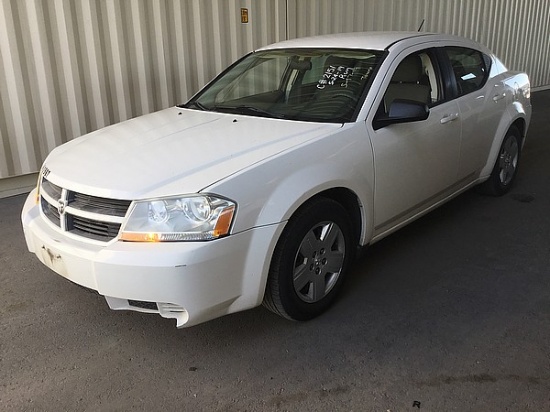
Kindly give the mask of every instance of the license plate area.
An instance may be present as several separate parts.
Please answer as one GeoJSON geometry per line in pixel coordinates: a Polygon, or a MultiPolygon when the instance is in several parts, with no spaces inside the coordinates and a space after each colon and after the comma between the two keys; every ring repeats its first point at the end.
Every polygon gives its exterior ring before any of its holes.
{"type": "Polygon", "coordinates": [[[40,248],[40,254],[41,260],[44,264],[57,273],[64,277],[68,276],[66,265],[61,254],[57,251],[43,244],[40,248]]]}

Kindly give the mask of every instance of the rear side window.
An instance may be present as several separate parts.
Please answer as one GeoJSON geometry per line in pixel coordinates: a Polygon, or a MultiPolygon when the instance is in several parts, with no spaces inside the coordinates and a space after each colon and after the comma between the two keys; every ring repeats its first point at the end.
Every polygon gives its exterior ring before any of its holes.
{"type": "Polygon", "coordinates": [[[467,48],[459,47],[446,47],[445,51],[453,70],[456,80],[459,96],[465,95],[481,88],[485,83],[489,74],[488,59],[479,51],[467,48]]]}

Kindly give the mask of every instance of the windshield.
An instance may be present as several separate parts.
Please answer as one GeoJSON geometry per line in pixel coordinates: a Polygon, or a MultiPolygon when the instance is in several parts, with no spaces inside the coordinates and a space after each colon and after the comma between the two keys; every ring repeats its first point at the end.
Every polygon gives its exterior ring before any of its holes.
{"type": "Polygon", "coordinates": [[[273,50],[251,53],[223,73],[184,106],[192,109],[306,121],[327,122],[349,122],[354,120],[372,76],[381,59],[382,52],[361,50],[323,49],[293,49],[291,50],[273,50]]]}

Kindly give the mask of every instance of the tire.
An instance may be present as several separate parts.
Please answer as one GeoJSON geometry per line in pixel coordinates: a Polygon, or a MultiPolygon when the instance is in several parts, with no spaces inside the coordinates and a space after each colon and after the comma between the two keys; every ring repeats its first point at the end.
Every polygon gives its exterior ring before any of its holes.
{"type": "Polygon", "coordinates": [[[510,189],[517,175],[521,151],[521,136],[519,131],[516,126],[511,126],[506,135],[501,146],[495,165],[488,180],[478,186],[478,191],[484,194],[495,196],[501,196],[507,193],[510,189]]]}
{"type": "Polygon", "coordinates": [[[290,320],[305,321],[320,315],[333,303],[343,283],[355,250],[349,216],[343,206],[333,200],[319,197],[305,204],[288,222],[275,248],[270,267],[263,304],[269,310],[290,320]]]}

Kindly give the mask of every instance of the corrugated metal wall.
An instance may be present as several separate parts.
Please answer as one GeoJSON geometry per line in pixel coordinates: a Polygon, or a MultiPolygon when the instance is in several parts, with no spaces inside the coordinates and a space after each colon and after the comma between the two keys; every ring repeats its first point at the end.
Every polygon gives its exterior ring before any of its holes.
{"type": "Polygon", "coordinates": [[[527,71],[530,76],[533,87],[550,86],[550,1],[546,0],[355,0],[289,0],[289,34],[291,38],[319,34],[368,30],[402,30],[417,31],[422,24],[422,31],[448,33],[467,37],[486,45],[496,53],[510,69],[527,71]]]}
{"type": "Polygon", "coordinates": [[[4,179],[36,172],[47,154],[56,146],[75,137],[104,126],[182,102],[231,62],[254,48],[284,39],[307,35],[348,31],[377,30],[417,30],[424,18],[423,30],[459,34],[485,43],[499,55],[510,68],[528,70],[534,87],[550,85],[550,29],[549,25],[550,3],[546,0],[47,0],[0,0],[0,196],[4,179]],[[248,8],[249,23],[241,24],[241,8],[248,8]]]}
{"type": "Polygon", "coordinates": [[[284,39],[286,35],[285,2],[266,0],[36,0],[0,0],[0,137],[0,178],[36,172],[47,154],[56,146],[73,138],[107,125],[183,102],[231,62],[254,48],[284,39]],[[249,24],[241,24],[241,6],[249,10],[249,24]]]}

